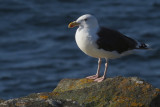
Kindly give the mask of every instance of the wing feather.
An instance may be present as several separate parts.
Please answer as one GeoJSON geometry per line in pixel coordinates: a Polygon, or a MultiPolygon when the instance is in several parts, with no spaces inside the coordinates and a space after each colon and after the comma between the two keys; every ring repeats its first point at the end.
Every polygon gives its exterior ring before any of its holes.
{"type": "Polygon", "coordinates": [[[129,50],[135,49],[137,45],[137,42],[133,39],[128,37],[117,31],[106,28],[103,27],[102,29],[101,27],[97,34],[99,37],[97,41],[96,42],[98,46],[99,49],[103,49],[107,51],[117,51],[118,53],[122,53],[129,50]]]}

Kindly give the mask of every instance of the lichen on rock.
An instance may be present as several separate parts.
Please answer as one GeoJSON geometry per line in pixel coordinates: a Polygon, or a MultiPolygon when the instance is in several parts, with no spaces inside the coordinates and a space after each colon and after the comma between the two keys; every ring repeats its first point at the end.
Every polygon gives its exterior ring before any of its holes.
{"type": "Polygon", "coordinates": [[[77,101],[79,104],[83,104],[89,106],[97,106],[95,107],[104,106],[120,107],[124,106],[129,107],[133,106],[138,107],[148,106],[152,104],[153,103],[152,100],[159,96],[159,91],[155,88],[154,88],[148,83],[136,77],[131,77],[127,78],[121,77],[118,77],[114,78],[108,78],[102,82],[100,83],[99,83],[85,79],[68,79],[62,80],[54,90],[53,93],[55,92],[59,92],[59,95],[54,97],[57,99],[63,99],[63,100],[67,98],[77,101]]]}

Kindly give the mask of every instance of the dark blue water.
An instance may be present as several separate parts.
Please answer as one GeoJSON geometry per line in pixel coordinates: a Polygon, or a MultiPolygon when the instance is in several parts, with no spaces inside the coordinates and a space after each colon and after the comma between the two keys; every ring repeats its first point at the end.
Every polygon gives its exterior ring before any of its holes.
{"type": "MultiPolygon", "coordinates": [[[[77,28],[69,29],[67,27],[68,23],[76,19],[83,14],[90,13],[96,16],[99,21],[100,25],[112,28],[140,41],[150,44],[153,50],[145,51],[121,58],[120,59],[110,60],[107,77],[123,76],[127,77],[132,76],[137,76],[152,84],[156,87],[160,88],[160,6],[157,1],[145,0],[100,0],[86,0],[82,2],[81,0],[1,0],[0,3],[0,98],[6,99],[25,96],[30,93],[43,92],[49,92],[53,90],[61,79],[66,78],[82,78],[96,73],[97,65],[97,59],[89,57],[79,50],[75,42],[74,35],[77,28]]],[[[103,64],[103,68],[101,72],[105,69],[103,64]]]]}

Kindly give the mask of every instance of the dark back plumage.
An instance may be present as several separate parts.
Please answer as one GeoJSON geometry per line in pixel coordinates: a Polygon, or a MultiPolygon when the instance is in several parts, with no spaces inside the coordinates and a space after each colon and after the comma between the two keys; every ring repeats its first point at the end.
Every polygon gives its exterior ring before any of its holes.
{"type": "Polygon", "coordinates": [[[137,43],[135,40],[124,35],[117,31],[102,27],[103,28],[100,28],[98,32],[97,33],[97,34],[99,37],[97,41],[96,42],[98,46],[99,49],[103,49],[107,51],[117,51],[118,53],[122,53],[129,50],[136,49],[137,43]]]}

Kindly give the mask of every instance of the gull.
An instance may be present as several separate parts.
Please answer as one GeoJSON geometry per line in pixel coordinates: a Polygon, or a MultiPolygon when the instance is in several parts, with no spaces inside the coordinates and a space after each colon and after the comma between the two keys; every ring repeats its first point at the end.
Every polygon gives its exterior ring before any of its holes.
{"type": "Polygon", "coordinates": [[[86,14],[81,16],[75,21],[71,22],[68,26],[70,28],[74,28],[72,27],[78,26],[78,29],[76,30],[75,39],[78,46],[83,52],[89,56],[96,58],[98,58],[98,64],[97,73],[94,75],[86,77],[86,78],[90,79],[94,79],[94,81],[100,82],[104,80],[106,77],[107,70],[108,66],[108,60],[117,58],[128,55],[133,53],[134,50],[148,49],[148,45],[144,43],[141,43],[129,37],[128,37],[121,33],[115,30],[110,29],[105,27],[100,27],[97,20],[93,15],[89,14],[86,14]],[[103,76],[100,77],[100,70],[102,59],[103,58],[106,60],[104,73],[103,76]]]}

